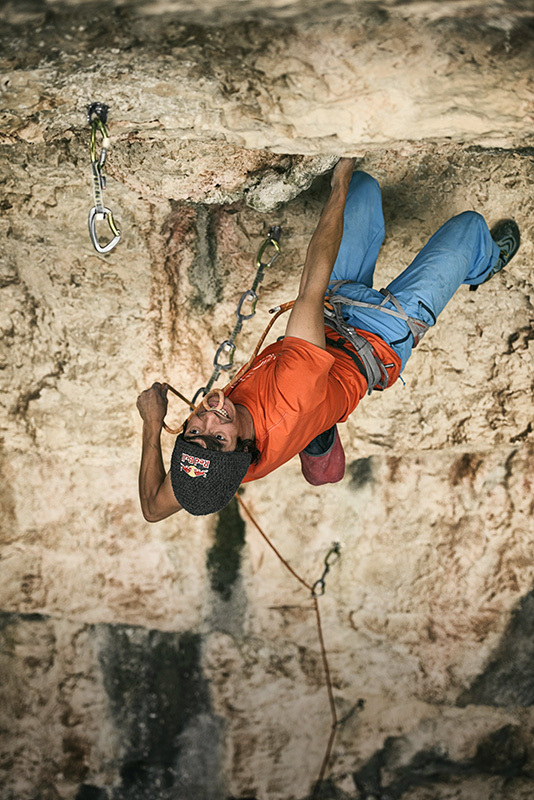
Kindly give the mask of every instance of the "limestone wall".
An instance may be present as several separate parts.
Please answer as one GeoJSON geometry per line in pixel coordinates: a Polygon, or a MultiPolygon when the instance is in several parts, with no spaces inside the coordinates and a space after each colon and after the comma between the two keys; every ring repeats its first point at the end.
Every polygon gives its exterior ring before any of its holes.
{"type": "MultiPolygon", "coordinates": [[[[342,556],[329,573],[320,608],[340,726],[319,797],[395,800],[527,800],[533,796],[533,685],[532,360],[532,39],[529,3],[219,3],[49,2],[2,6],[2,262],[0,276],[2,514],[0,564],[1,653],[0,800],[286,800],[311,797],[329,734],[331,719],[312,603],[235,504],[206,520],[180,514],[151,526],[140,515],[136,488],[141,426],[135,407],[136,394],[156,379],[166,379],[189,397],[209,377],[215,347],[232,331],[236,302],[253,281],[255,254],[271,223],[283,226],[282,255],[265,277],[256,316],[239,337],[236,364],[246,360],[274,305],[295,296],[305,249],[328,193],[328,170],[340,154],[354,155],[382,186],[387,235],[375,273],[380,287],[406,267],[436,228],[456,213],[473,207],[491,222],[512,215],[521,227],[523,246],[509,268],[474,293],[462,288],[414,353],[400,384],[364,400],[341,432],[349,463],[343,483],[315,489],[304,482],[296,459],[262,481],[246,486],[242,498],[280,551],[309,583],[320,577],[332,540],[343,542],[342,556]],[[110,104],[107,202],[120,222],[123,240],[109,256],[98,256],[88,239],[87,216],[92,201],[86,105],[97,99],[110,104]]],[[[168,419],[180,421],[185,408],[172,399],[168,419]]],[[[164,434],[167,458],[173,438],[164,434]]]]}

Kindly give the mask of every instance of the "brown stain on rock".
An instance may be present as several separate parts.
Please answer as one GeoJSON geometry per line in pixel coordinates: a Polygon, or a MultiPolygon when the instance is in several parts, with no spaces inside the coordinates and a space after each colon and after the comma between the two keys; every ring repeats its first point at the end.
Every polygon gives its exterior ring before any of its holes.
{"type": "Polygon", "coordinates": [[[482,460],[478,455],[471,453],[464,453],[452,466],[449,473],[449,478],[452,486],[458,486],[462,481],[467,480],[471,485],[474,481],[477,473],[482,464],[482,460]]]}
{"type": "Polygon", "coordinates": [[[89,767],[87,762],[90,754],[90,746],[88,740],[71,731],[63,735],[62,748],[65,758],[61,766],[65,779],[74,783],[83,782],[89,771],[89,767]]]}

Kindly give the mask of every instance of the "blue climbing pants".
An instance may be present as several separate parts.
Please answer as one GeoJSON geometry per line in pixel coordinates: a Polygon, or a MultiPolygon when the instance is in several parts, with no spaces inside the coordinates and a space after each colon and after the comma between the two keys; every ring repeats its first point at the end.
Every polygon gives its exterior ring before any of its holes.
{"type": "MultiPolygon", "coordinates": [[[[450,219],[435,233],[409,266],[386,287],[396,298],[407,314],[432,326],[443,309],[462,283],[475,285],[482,283],[499,258],[499,248],[492,239],[487,225],[482,216],[474,211],[466,211],[450,219]]],[[[378,305],[384,301],[384,296],[372,287],[375,264],[385,235],[380,187],[376,180],[364,172],[355,172],[352,177],[345,207],[343,237],[330,281],[351,280],[339,289],[340,293],[352,299],[378,305]]],[[[406,322],[378,310],[343,305],[343,317],[354,327],[374,333],[390,345],[401,358],[403,369],[411,353],[414,340],[406,322]]],[[[386,307],[394,309],[393,303],[387,302],[386,307]]]]}

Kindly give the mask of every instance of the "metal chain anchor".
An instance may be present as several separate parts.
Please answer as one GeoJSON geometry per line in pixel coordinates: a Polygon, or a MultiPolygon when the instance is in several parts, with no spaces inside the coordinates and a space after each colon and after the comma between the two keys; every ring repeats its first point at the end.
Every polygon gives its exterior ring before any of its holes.
{"type": "Polygon", "coordinates": [[[312,597],[316,598],[325,594],[325,582],[326,576],[330,570],[331,566],[339,560],[341,553],[341,543],[337,542],[334,542],[331,548],[326,555],[324,563],[325,565],[322,576],[314,583],[311,589],[312,597]]]}
{"type": "Polygon", "coordinates": [[[110,145],[110,141],[106,126],[108,106],[96,101],[87,107],[87,120],[91,128],[90,152],[92,169],[94,200],[94,204],[89,213],[88,221],[90,237],[93,245],[97,252],[103,254],[109,253],[120,241],[121,233],[115,223],[111,210],[104,205],[103,192],[106,186],[106,179],[102,172],[110,145]],[[99,241],[96,230],[96,220],[101,221],[106,219],[113,236],[112,240],[102,247],[99,241]],[[97,130],[102,136],[102,147],[99,158],[96,155],[96,140],[97,130]]]}
{"type": "Polygon", "coordinates": [[[266,239],[260,247],[256,260],[257,271],[252,287],[244,292],[241,296],[236,309],[237,322],[229,338],[221,343],[218,347],[213,360],[214,370],[207,384],[196,391],[191,404],[192,409],[195,405],[198,397],[206,395],[210,390],[222,371],[228,371],[233,365],[233,361],[236,348],[235,341],[243,326],[243,322],[252,318],[256,312],[256,305],[258,298],[257,290],[264,277],[265,270],[272,265],[281,252],[280,243],[279,243],[282,230],[280,226],[271,226],[266,239]],[[263,261],[264,254],[268,247],[272,247],[274,252],[268,261],[263,261]],[[249,313],[243,313],[243,306],[249,302],[249,313]]]}

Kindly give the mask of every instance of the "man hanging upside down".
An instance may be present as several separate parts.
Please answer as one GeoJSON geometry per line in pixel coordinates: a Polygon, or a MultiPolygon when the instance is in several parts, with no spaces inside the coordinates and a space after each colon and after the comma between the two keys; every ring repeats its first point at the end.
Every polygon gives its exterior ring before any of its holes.
{"type": "Polygon", "coordinates": [[[184,508],[194,516],[217,512],[231,500],[241,483],[264,477],[299,453],[303,475],[313,486],[341,480],[346,462],[335,424],[345,421],[368,391],[391,386],[401,373],[416,344],[463,282],[474,290],[503,268],[517,251],[521,239],[514,221],[505,219],[490,232],[482,216],[470,210],[447,221],[428,242],[409,267],[384,290],[372,289],[374,268],[384,236],[381,194],[377,181],[364,172],[353,172],[354,160],[342,158],[332,172],[331,193],[309,245],[297,297],[288,321],[284,338],[262,350],[246,373],[222,396],[220,389],[208,394],[176,440],[168,474],[165,470],[161,454],[160,436],[167,407],[166,386],[158,383],[140,394],[136,404],[143,420],[143,441],[139,488],[142,511],[147,521],[159,521],[184,508]]]}

